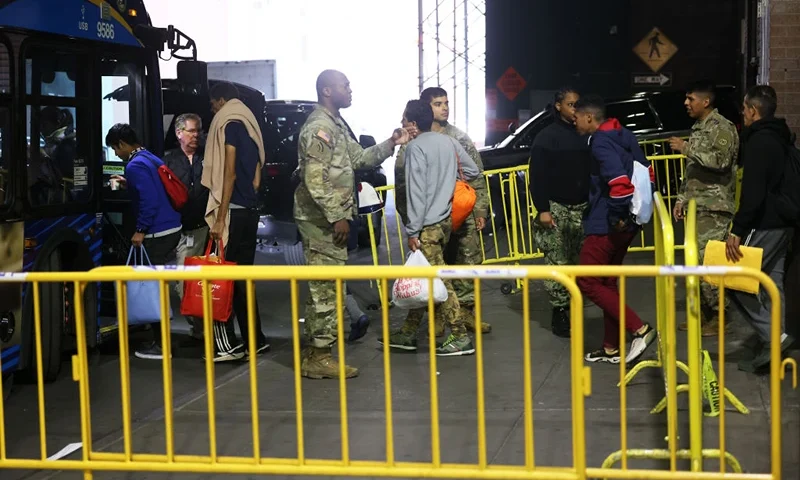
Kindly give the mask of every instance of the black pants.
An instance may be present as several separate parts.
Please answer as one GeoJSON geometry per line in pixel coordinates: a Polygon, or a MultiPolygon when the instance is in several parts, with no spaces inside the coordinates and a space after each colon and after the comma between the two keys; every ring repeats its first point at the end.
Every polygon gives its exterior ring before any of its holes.
{"type": "MultiPolygon", "coordinates": [[[[257,210],[243,209],[231,209],[228,242],[225,246],[225,260],[234,262],[238,265],[253,265],[257,240],[257,234],[259,215],[257,210]]],[[[241,281],[234,282],[233,311],[227,322],[214,322],[214,334],[217,351],[229,351],[240,344],[236,341],[235,330],[233,320],[235,315],[238,322],[244,346],[248,346],[248,315],[246,281],[241,281]]],[[[257,299],[254,297],[255,307],[255,314],[254,323],[257,346],[266,343],[266,337],[263,333],[257,299]]]]}
{"type": "MultiPolygon", "coordinates": [[[[174,255],[181,236],[180,232],[176,232],[171,234],[160,237],[150,238],[144,238],[143,245],[150,262],[153,266],[164,266],[174,255]]],[[[153,333],[153,338],[156,343],[159,343],[161,339],[161,331],[159,325],[153,324],[151,329],[153,333]]]]}

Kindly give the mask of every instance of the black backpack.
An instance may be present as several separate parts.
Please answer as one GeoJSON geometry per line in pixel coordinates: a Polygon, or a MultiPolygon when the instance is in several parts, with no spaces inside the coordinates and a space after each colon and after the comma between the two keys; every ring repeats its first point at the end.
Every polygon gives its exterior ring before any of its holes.
{"type": "Polygon", "coordinates": [[[786,145],[786,162],[784,168],[783,176],[778,191],[774,194],[775,206],[777,213],[792,226],[800,226],[800,150],[794,144],[786,145]]]}

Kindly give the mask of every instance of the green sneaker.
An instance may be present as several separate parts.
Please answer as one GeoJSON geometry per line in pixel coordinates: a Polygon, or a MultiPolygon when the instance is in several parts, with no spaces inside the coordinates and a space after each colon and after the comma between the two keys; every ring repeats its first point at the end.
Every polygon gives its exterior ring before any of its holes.
{"type": "MultiPolygon", "coordinates": [[[[390,333],[389,338],[389,347],[410,351],[414,351],[417,350],[417,333],[401,330],[403,329],[390,333]]],[[[378,341],[383,347],[383,336],[380,335],[378,341]]]]}
{"type": "Polygon", "coordinates": [[[445,341],[443,344],[436,349],[436,356],[457,356],[474,354],[475,348],[468,334],[458,337],[451,334],[445,341]]]}

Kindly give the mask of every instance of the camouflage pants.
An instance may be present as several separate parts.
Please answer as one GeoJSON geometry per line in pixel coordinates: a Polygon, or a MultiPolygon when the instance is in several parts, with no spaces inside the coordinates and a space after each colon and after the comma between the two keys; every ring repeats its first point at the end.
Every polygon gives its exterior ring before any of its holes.
{"type": "MultiPolygon", "coordinates": [[[[722,212],[698,211],[696,223],[698,250],[699,248],[699,264],[702,265],[706,246],[709,240],[725,241],[732,218],[730,214],[722,212]]],[[[701,280],[701,300],[703,316],[703,321],[708,322],[713,318],[718,317],[719,311],[719,293],[718,288],[701,280]]],[[[725,302],[725,308],[729,307],[729,299],[726,295],[725,302]]]]}
{"type": "MultiPolygon", "coordinates": [[[[481,265],[483,261],[483,256],[480,244],[479,232],[473,216],[469,216],[462,226],[458,231],[452,233],[448,242],[444,255],[445,263],[449,265],[481,265]]],[[[470,307],[474,306],[474,284],[473,280],[456,279],[452,280],[454,290],[461,306],[464,307],[470,307]]]]}
{"type": "MultiPolygon", "coordinates": [[[[551,214],[557,228],[549,228],[541,225],[538,221],[534,223],[534,236],[537,247],[542,251],[547,265],[578,265],[580,252],[583,244],[584,234],[582,224],[583,214],[587,207],[586,203],[575,205],[563,205],[551,201],[551,214]]],[[[568,308],[570,303],[570,295],[566,289],[561,283],[550,280],[544,280],[544,284],[550,298],[551,305],[555,308],[568,308]]]]}
{"type": "MultiPolygon", "coordinates": [[[[337,341],[336,292],[336,284],[332,281],[309,281],[309,296],[307,300],[304,327],[304,334],[310,345],[320,348],[329,348],[337,341]]],[[[304,221],[297,221],[297,226],[302,238],[304,253],[307,265],[324,265],[341,266],[345,265],[347,258],[346,246],[340,248],[334,245],[332,226],[322,226],[304,221]]]]}
{"type": "MultiPolygon", "coordinates": [[[[451,220],[449,218],[437,224],[424,227],[419,237],[421,251],[432,266],[444,266],[444,251],[451,235],[451,220]]],[[[435,306],[436,321],[450,326],[451,333],[457,336],[466,334],[466,328],[460,313],[460,306],[458,297],[453,288],[453,284],[450,280],[442,279],[448,291],[448,299],[443,303],[435,306]]],[[[403,330],[417,332],[424,316],[427,311],[427,308],[409,310],[403,330]]]]}

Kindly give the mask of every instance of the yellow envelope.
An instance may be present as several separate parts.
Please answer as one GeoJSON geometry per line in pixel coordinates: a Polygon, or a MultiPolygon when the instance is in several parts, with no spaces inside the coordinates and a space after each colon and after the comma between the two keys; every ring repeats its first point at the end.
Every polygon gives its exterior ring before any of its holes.
{"type": "MultiPolygon", "coordinates": [[[[758,247],[740,246],[740,250],[744,256],[737,262],[735,263],[729,261],[726,256],[726,243],[721,241],[709,240],[706,246],[703,266],[733,266],[746,267],[761,270],[763,254],[763,249],[758,247]]],[[[758,294],[760,285],[759,280],[747,277],[741,277],[725,276],[725,288],[727,288],[753,294],[758,294]]],[[[707,276],[703,278],[707,283],[719,286],[721,277],[713,277],[707,276]]]]}

